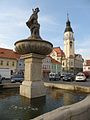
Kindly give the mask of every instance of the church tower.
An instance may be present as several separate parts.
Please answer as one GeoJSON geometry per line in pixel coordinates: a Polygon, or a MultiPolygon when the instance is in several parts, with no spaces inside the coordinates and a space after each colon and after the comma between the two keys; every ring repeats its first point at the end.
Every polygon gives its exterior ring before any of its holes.
{"type": "Polygon", "coordinates": [[[74,48],[74,40],[73,31],[71,27],[68,15],[67,13],[67,18],[66,27],[64,33],[64,51],[66,58],[71,57],[72,56],[73,58],[75,54],[74,51],[75,51],[74,48]]]}
{"type": "Polygon", "coordinates": [[[64,48],[65,58],[65,62],[63,63],[65,63],[64,67],[66,68],[66,71],[73,71],[74,69],[74,62],[75,54],[74,41],[74,33],[71,26],[68,14],[67,15],[66,28],[65,27],[64,36],[64,48]]]}

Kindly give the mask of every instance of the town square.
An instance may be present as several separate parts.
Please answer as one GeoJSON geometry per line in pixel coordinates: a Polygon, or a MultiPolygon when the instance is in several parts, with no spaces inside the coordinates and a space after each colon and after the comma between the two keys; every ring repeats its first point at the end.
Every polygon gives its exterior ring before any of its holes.
{"type": "Polygon", "coordinates": [[[55,1],[46,1],[36,0],[34,1],[30,0],[9,1],[5,0],[0,2],[1,10],[0,16],[1,14],[0,21],[1,26],[0,33],[0,79],[0,120],[62,120],[90,120],[90,62],[89,31],[90,17],[88,13],[90,6],[90,1],[68,1],[64,0],[64,1],[59,0],[55,1]]]}

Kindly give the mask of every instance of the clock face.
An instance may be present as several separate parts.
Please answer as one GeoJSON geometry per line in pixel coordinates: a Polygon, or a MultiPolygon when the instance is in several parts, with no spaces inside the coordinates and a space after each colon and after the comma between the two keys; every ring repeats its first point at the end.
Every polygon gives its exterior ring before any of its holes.
{"type": "Polygon", "coordinates": [[[69,33],[71,34],[65,34],[64,36],[64,40],[71,39],[69,40],[73,40],[73,34],[69,33]]]}
{"type": "Polygon", "coordinates": [[[73,39],[73,35],[71,33],[70,35],[70,39],[73,39]]]}
{"type": "Polygon", "coordinates": [[[68,39],[68,35],[67,33],[64,37],[65,41],[66,40],[68,39]]]}

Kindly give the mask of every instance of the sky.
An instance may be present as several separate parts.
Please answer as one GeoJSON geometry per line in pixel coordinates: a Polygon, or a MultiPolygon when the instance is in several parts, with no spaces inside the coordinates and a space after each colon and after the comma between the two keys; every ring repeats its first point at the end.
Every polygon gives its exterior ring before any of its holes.
{"type": "Polygon", "coordinates": [[[14,43],[19,40],[28,38],[30,35],[30,31],[26,25],[26,23],[30,17],[30,16],[32,13],[32,9],[38,7],[40,8],[39,16],[40,30],[40,34],[43,39],[49,41],[53,44],[54,47],[60,47],[63,51],[64,47],[64,43],[63,39],[64,31],[66,26],[67,16],[67,12],[69,15],[69,19],[71,23],[71,26],[74,32],[75,44],[75,53],[77,54],[81,54],[84,59],[90,59],[90,0],[0,0],[0,48],[5,48],[14,49],[15,48],[14,43]]]}

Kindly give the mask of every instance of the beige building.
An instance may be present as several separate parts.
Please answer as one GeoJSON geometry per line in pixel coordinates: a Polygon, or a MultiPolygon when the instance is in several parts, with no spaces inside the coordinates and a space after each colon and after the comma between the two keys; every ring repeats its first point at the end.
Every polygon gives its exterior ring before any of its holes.
{"type": "Polygon", "coordinates": [[[13,50],[2,48],[0,48],[0,74],[3,74],[3,75],[7,74],[8,76],[9,72],[11,76],[14,72],[16,72],[18,59],[20,58],[20,55],[19,55],[15,52],[13,50]],[[4,72],[5,72],[6,73],[4,73],[4,72]]]}
{"type": "Polygon", "coordinates": [[[69,18],[67,15],[66,29],[65,27],[64,36],[64,51],[65,57],[62,58],[62,65],[63,71],[67,72],[71,72],[76,73],[82,71],[83,71],[83,59],[81,55],[79,54],[75,54],[75,49],[74,45],[75,47],[74,43],[75,39],[74,38],[74,33],[71,27],[70,20],[69,22],[69,18]]]}

